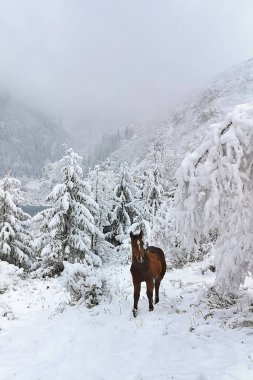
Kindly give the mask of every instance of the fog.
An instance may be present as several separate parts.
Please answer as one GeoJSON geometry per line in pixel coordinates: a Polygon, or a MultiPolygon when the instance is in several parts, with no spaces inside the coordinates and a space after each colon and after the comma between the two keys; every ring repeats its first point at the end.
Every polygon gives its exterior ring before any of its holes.
{"type": "Polygon", "coordinates": [[[134,123],[143,122],[166,114],[192,91],[206,84],[214,76],[228,67],[252,56],[253,36],[252,22],[253,6],[252,0],[96,0],[42,0],[0,0],[0,87],[28,104],[33,105],[53,114],[71,127],[76,124],[85,130],[92,130],[95,134],[134,123]]]}

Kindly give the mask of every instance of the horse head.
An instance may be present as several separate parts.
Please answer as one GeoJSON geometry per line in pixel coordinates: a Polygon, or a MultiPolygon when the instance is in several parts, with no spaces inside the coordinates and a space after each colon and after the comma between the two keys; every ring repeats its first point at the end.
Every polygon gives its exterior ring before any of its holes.
{"type": "Polygon", "coordinates": [[[138,234],[134,234],[131,232],[130,231],[130,235],[131,241],[133,258],[137,260],[140,263],[144,263],[145,252],[143,240],[143,233],[142,231],[138,234]]]}

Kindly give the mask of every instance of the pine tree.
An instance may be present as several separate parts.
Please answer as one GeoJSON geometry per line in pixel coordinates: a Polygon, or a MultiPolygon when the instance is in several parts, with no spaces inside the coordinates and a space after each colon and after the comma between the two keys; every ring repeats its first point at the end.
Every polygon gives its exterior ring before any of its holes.
{"type": "Polygon", "coordinates": [[[29,219],[29,215],[23,212],[21,208],[16,205],[20,200],[19,193],[20,181],[7,175],[0,183],[0,259],[7,261],[11,264],[27,269],[31,266],[33,253],[30,234],[25,226],[25,221],[29,219]]]}
{"type": "MultiPolygon", "coordinates": [[[[64,279],[65,284],[76,300],[83,298],[87,306],[90,307],[97,304],[102,294],[102,281],[96,267],[101,266],[101,258],[94,253],[94,247],[91,243],[95,235],[102,239],[103,235],[96,226],[94,217],[99,211],[97,204],[91,196],[91,190],[87,182],[83,181],[83,173],[81,168],[78,163],[81,158],[72,149],[68,149],[64,158],[64,165],[62,169],[63,183],[55,186],[47,199],[53,203],[54,206],[42,212],[36,219],[42,219],[40,234],[37,240],[37,246],[43,258],[42,275],[54,275],[57,271],[55,265],[64,259],[70,263],[65,263],[64,279]]],[[[59,272],[63,270],[60,266],[59,272]]]]}
{"type": "MultiPolygon", "coordinates": [[[[113,188],[114,182],[112,173],[108,170],[106,171],[101,169],[100,165],[96,165],[93,170],[89,172],[88,179],[90,185],[92,197],[99,206],[94,215],[95,224],[101,232],[103,232],[110,229],[109,217],[109,213],[112,208],[113,202],[113,188]]],[[[110,245],[105,239],[104,234],[102,237],[95,233],[92,237],[92,249],[97,252],[100,257],[107,259],[109,255],[110,249],[110,245]]]]}
{"type": "Polygon", "coordinates": [[[219,235],[216,244],[216,265],[217,271],[216,284],[217,290],[221,293],[235,292],[244,280],[247,273],[253,269],[253,231],[252,227],[253,223],[253,103],[235,107],[223,123],[212,125],[203,143],[192,153],[186,157],[177,173],[178,189],[175,196],[176,208],[177,230],[185,247],[191,249],[198,246],[202,236],[208,236],[210,230],[218,229],[219,235]]]}
{"type": "Polygon", "coordinates": [[[115,195],[114,200],[114,206],[113,210],[111,214],[111,223],[112,229],[110,237],[116,244],[122,243],[124,239],[128,238],[129,230],[130,226],[135,222],[135,218],[139,215],[139,211],[136,207],[135,196],[137,190],[129,171],[127,163],[124,163],[121,168],[119,178],[119,182],[116,187],[114,191],[115,195]]]}
{"type": "Polygon", "coordinates": [[[144,215],[145,219],[149,221],[152,229],[154,224],[154,219],[159,209],[162,202],[162,197],[164,192],[162,187],[159,181],[160,176],[157,166],[146,171],[145,179],[143,188],[142,192],[142,196],[144,203],[144,215]]]}
{"type": "Polygon", "coordinates": [[[103,235],[95,225],[94,215],[98,212],[98,204],[90,196],[91,191],[88,184],[83,179],[83,175],[82,170],[78,163],[81,158],[71,149],[68,149],[64,158],[64,165],[62,169],[63,183],[55,186],[48,197],[48,201],[53,202],[53,207],[42,212],[43,219],[41,227],[41,233],[38,242],[38,246],[42,254],[40,255],[60,260],[64,258],[68,261],[73,262],[78,261],[88,264],[100,265],[100,258],[94,254],[92,244],[92,238],[96,235],[102,237],[103,235]]]}

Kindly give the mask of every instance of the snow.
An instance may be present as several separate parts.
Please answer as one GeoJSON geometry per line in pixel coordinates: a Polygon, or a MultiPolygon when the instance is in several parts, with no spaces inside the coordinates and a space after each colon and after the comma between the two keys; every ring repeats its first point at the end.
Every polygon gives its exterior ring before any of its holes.
{"type": "Polygon", "coordinates": [[[252,171],[253,113],[253,102],[236,106],[227,116],[223,122],[211,125],[203,143],[194,152],[187,155],[176,173],[178,185],[175,195],[175,212],[178,233],[185,248],[190,250],[196,246],[204,236],[208,237],[210,230],[219,229],[219,236],[216,243],[216,253],[217,285],[222,293],[235,293],[244,280],[249,271],[252,272],[252,243],[253,239],[252,228],[252,210],[253,205],[252,190],[252,183],[253,175],[252,171]]]}
{"type": "MultiPolygon", "coordinates": [[[[92,309],[87,309],[81,304],[70,306],[70,296],[62,284],[62,277],[44,280],[22,278],[16,275],[16,281],[12,282],[14,267],[1,262],[0,270],[5,273],[5,283],[10,279],[9,289],[0,296],[0,379],[5,380],[56,380],[82,379],[95,380],[168,380],[252,380],[253,373],[252,329],[248,327],[230,329],[222,318],[223,310],[212,311],[215,315],[209,316],[211,312],[204,301],[206,288],[213,282],[214,274],[208,270],[204,270],[209,262],[191,264],[185,268],[167,272],[161,286],[160,302],[153,312],[149,312],[144,285],[141,293],[139,314],[136,319],[132,317],[133,290],[129,266],[111,265],[104,268],[104,275],[108,280],[111,290],[102,303],[92,309]]],[[[253,292],[253,281],[248,278],[247,287],[248,295],[253,292]]],[[[228,308],[229,319],[233,318],[230,313],[228,308]]]]}

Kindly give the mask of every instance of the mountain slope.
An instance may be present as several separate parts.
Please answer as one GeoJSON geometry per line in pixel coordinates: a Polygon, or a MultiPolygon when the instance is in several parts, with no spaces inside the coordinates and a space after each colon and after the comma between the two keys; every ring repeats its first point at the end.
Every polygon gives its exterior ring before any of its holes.
{"type": "MultiPolygon", "coordinates": [[[[133,128],[134,132],[134,136],[130,139],[122,142],[121,147],[114,152],[105,161],[103,166],[117,170],[122,161],[128,161],[132,166],[133,171],[138,172],[142,172],[149,167],[156,161],[159,167],[163,180],[163,184],[168,190],[174,183],[174,175],[185,155],[199,144],[211,124],[223,120],[225,115],[237,104],[253,101],[253,58],[227,70],[215,78],[211,82],[208,86],[192,96],[188,99],[179,107],[162,121],[162,119],[153,123],[153,127],[136,126],[133,128]]],[[[34,193],[38,193],[36,196],[36,204],[42,198],[42,189],[49,189],[51,182],[44,175],[38,183],[32,184],[29,190],[29,199],[34,199],[34,193]],[[46,187],[43,186],[46,181],[46,187]]],[[[49,168],[44,171],[49,173],[48,177],[51,178],[56,173],[49,168]]]]}
{"type": "Polygon", "coordinates": [[[225,115],[232,110],[235,105],[248,102],[253,101],[253,58],[227,70],[218,76],[214,78],[208,86],[192,96],[166,118],[165,122],[154,123],[152,132],[147,135],[143,131],[138,131],[133,141],[112,154],[109,159],[114,163],[123,160],[127,160],[132,163],[135,170],[143,170],[151,165],[156,159],[158,163],[163,176],[167,182],[167,186],[172,185],[175,172],[179,166],[186,153],[198,145],[202,139],[210,125],[223,120],[225,115]]]}
{"type": "Polygon", "coordinates": [[[175,159],[175,167],[171,174],[172,176],[187,152],[197,146],[206,132],[206,129],[213,123],[219,122],[223,120],[225,115],[233,109],[237,104],[251,102],[253,99],[253,58],[243,63],[230,68],[218,76],[214,78],[208,86],[195,95],[190,98],[184,103],[169,117],[167,122],[160,128],[160,132],[157,139],[169,152],[168,159],[175,159]]]}
{"type": "Polygon", "coordinates": [[[11,170],[12,174],[19,177],[25,175],[29,177],[38,175],[46,164],[60,158],[63,152],[62,143],[67,141],[66,133],[61,129],[57,123],[41,112],[24,106],[7,96],[0,95],[0,176],[4,175],[7,171],[11,170]]]}

